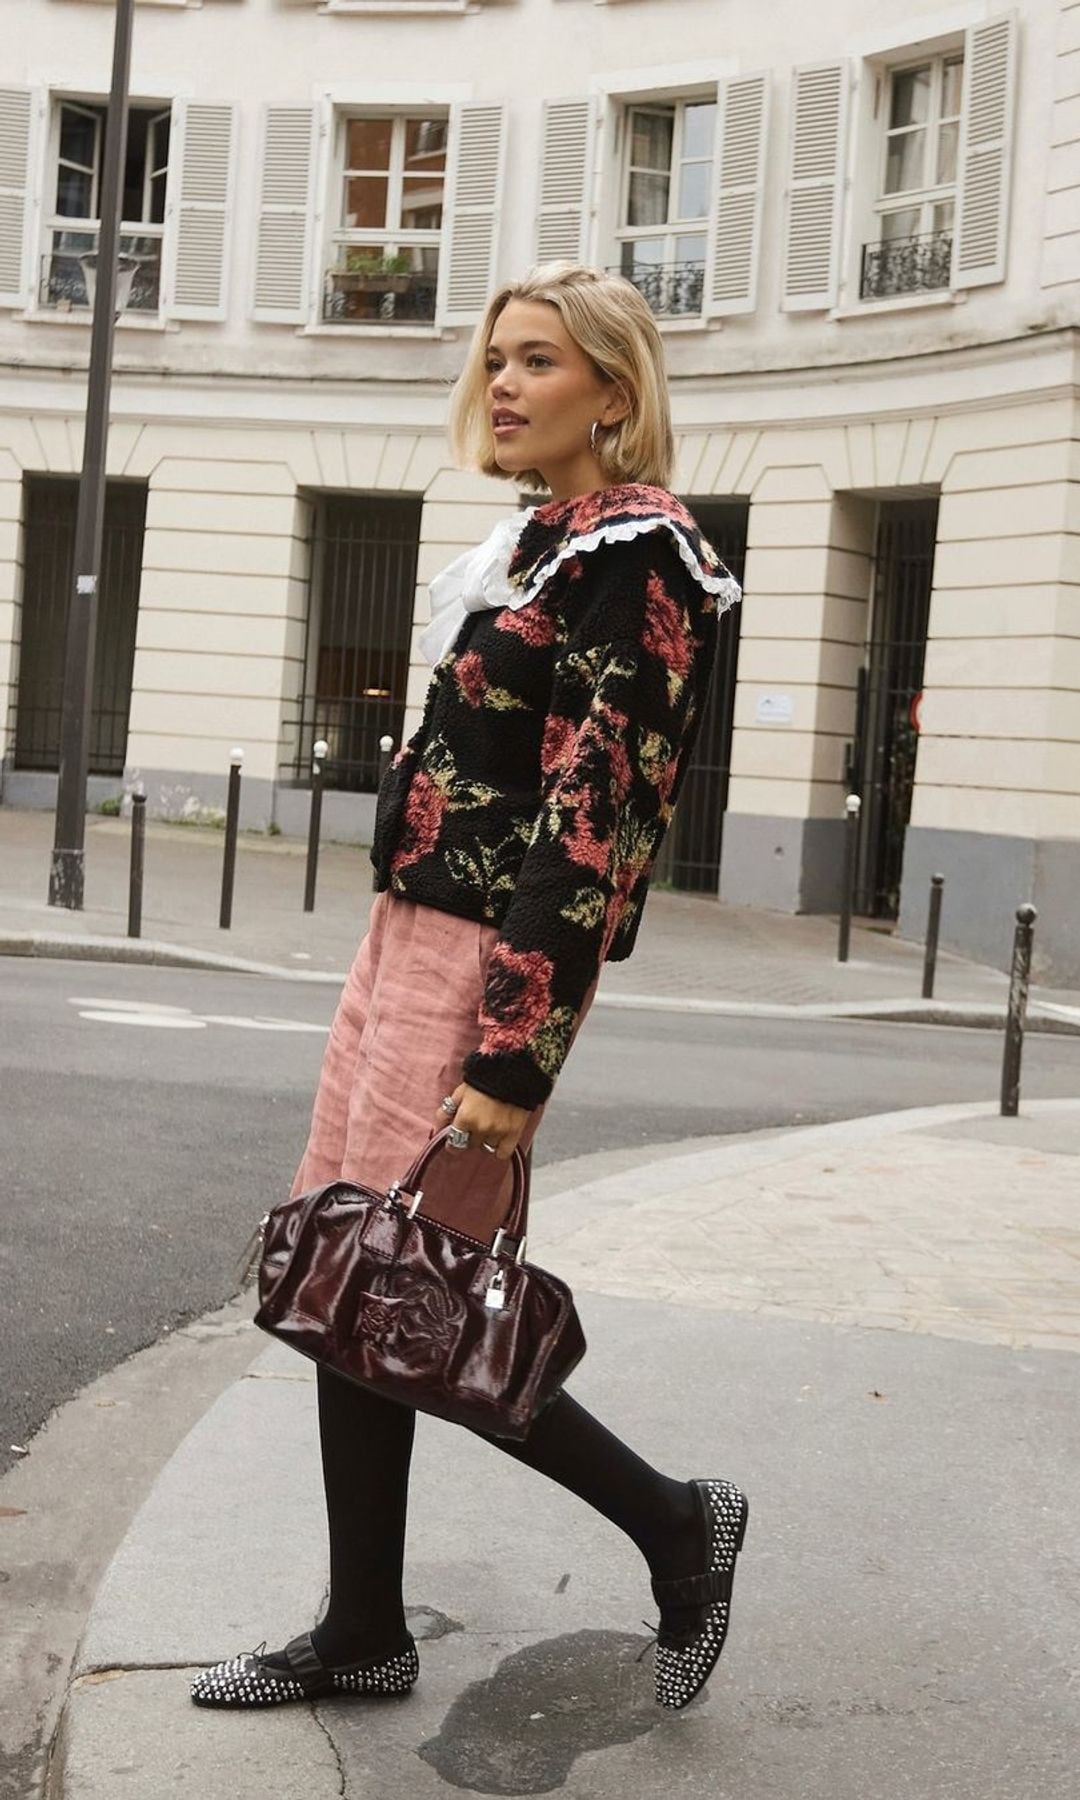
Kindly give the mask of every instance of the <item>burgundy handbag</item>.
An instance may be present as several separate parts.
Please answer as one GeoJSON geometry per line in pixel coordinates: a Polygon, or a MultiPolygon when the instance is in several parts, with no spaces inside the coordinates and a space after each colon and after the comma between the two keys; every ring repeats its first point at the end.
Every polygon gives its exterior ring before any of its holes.
{"type": "Polygon", "coordinates": [[[317,1362],[388,1398],[498,1436],[523,1439],[535,1415],[557,1392],[585,1352],[585,1338],[567,1284],[525,1260],[529,1178],[520,1148],[513,1151],[513,1193],[506,1223],[488,1245],[420,1212],[423,1170],[447,1140],[449,1126],[434,1135],[400,1181],[382,1193],[340,1179],[280,1203],[266,1217],[258,1276],[257,1325],[317,1362]]]}

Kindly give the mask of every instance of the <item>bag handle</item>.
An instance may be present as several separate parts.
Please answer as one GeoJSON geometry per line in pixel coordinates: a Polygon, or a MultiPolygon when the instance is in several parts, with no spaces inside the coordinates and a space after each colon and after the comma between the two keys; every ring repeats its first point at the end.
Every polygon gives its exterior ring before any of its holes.
{"type": "MultiPolygon", "coordinates": [[[[513,1182],[511,1200],[505,1222],[496,1233],[492,1248],[498,1251],[503,1236],[509,1236],[518,1241],[518,1255],[522,1254],[527,1229],[530,1176],[530,1163],[516,1144],[511,1159],[513,1182]]],[[[392,1183],[387,1196],[392,1199],[403,1189],[415,1197],[410,1212],[415,1213],[422,1199],[422,1189],[417,1186],[430,1161],[448,1143],[451,1124],[439,1130],[427,1143],[401,1179],[392,1183]]]]}

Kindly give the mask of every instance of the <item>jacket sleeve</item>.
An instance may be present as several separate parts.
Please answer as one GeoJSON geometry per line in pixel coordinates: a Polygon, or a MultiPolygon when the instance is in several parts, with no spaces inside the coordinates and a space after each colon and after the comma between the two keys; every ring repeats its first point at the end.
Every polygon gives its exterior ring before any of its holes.
{"type": "Polygon", "coordinates": [[[716,644],[716,602],[688,575],[666,533],[651,533],[589,553],[578,579],[590,591],[582,604],[573,583],[568,611],[580,606],[568,639],[557,656],[541,757],[541,803],[512,897],[490,957],[479,1015],[482,1042],[463,1062],[463,1080],[487,1094],[531,1110],[547,1100],[570,1046],[586,994],[597,976],[629,897],[653,866],[700,720],[716,644]]]}

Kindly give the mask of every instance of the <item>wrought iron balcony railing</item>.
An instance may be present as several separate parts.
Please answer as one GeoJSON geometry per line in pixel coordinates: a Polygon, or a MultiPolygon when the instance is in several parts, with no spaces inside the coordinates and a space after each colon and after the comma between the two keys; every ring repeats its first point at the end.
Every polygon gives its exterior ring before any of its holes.
{"type": "Polygon", "coordinates": [[[653,313],[660,317],[697,316],[702,312],[705,268],[701,262],[683,262],[660,265],[645,263],[635,263],[620,267],[611,267],[608,272],[620,274],[631,281],[643,295],[653,313]]]}
{"type": "Polygon", "coordinates": [[[950,286],[953,239],[951,230],[901,238],[863,245],[860,298],[878,298],[943,289],[950,286]]]}
{"type": "MultiPolygon", "coordinates": [[[[63,227],[52,231],[52,250],[42,258],[38,302],[41,308],[62,312],[88,310],[91,304],[82,257],[97,255],[98,228],[74,229],[63,227]]],[[[118,242],[118,254],[123,268],[127,259],[136,263],[125,308],[126,312],[157,313],[160,306],[160,289],[162,241],[159,232],[121,233],[118,242]]]]}
{"type": "Polygon", "coordinates": [[[437,272],[433,270],[394,272],[349,265],[347,260],[327,270],[324,278],[322,318],[327,323],[386,322],[428,322],[435,318],[437,272]]]}

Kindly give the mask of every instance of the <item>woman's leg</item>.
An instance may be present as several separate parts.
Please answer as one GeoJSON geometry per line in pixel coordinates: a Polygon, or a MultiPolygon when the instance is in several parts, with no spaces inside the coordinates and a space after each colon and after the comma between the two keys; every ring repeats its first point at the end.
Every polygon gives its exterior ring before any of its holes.
{"type": "MultiPolygon", "coordinates": [[[[329,1543],[329,1600],[325,1615],[312,1632],[314,1648],[327,1665],[341,1665],[392,1652],[405,1638],[402,1576],[408,1485],[415,1421],[415,1411],[379,1398],[321,1366],[317,1371],[319,1432],[329,1543]]],[[[387,943],[398,927],[387,891],[374,900],[369,922],[338,1002],[324,1054],[308,1141],[292,1186],[293,1195],[342,1177],[381,1187],[405,1171],[405,1144],[386,1144],[386,1134],[365,1130],[365,1121],[379,1112],[364,1103],[370,1082],[369,1047],[378,1017],[372,1001],[387,943]]],[[[265,1660],[284,1669],[289,1666],[282,1652],[272,1652],[265,1660]]]]}
{"type": "Polygon", "coordinates": [[[415,1411],[382,1398],[321,1367],[317,1376],[320,1440],[329,1534],[330,1594],[326,1614],[312,1633],[314,1647],[326,1665],[340,1665],[393,1652],[406,1638],[402,1584],[409,1470],[414,1437],[415,1411]]]}
{"type": "MultiPolygon", "coordinates": [[[[563,1390],[538,1416],[525,1440],[512,1440],[477,1431],[485,1440],[577,1495],[628,1535],[644,1556],[652,1577],[663,1580],[699,1573],[707,1546],[706,1530],[692,1484],[666,1477],[632,1450],[563,1390]]],[[[664,1606],[661,1623],[671,1631],[695,1628],[701,1607],[664,1606]]]]}

